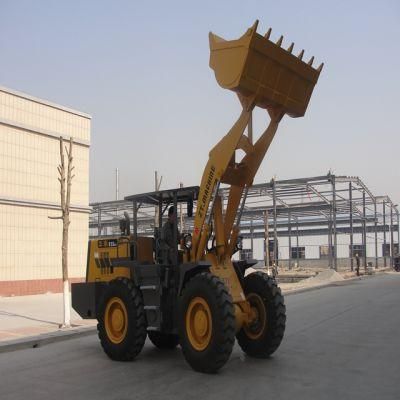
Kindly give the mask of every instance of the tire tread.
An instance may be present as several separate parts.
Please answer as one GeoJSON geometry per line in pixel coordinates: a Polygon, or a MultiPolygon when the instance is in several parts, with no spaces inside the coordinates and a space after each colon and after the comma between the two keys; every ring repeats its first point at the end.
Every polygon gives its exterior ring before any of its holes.
{"type": "MultiPolygon", "coordinates": [[[[129,302],[127,309],[128,313],[128,322],[134,321],[134,328],[128,326],[127,339],[124,344],[120,346],[109,342],[103,320],[107,297],[104,295],[99,305],[100,315],[99,323],[97,325],[98,334],[102,348],[111,359],[119,361],[132,361],[141,351],[144,345],[146,338],[146,320],[144,312],[143,301],[141,292],[131,280],[126,278],[118,278],[109,282],[108,287],[110,291],[114,290],[118,292],[123,296],[127,295],[129,302]]],[[[108,293],[106,289],[105,294],[108,293]]]]}
{"type": "Polygon", "coordinates": [[[267,326],[271,327],[260,340],[252,340],[248,338],[243,329],[237,334],[238,343],[244,352],[250,356],[257,358],[267,358],[277,350],[281,343],[284,336],[286,321],[286,308],[284,302],[284,298],[274,278],[271,277],[264,273],[258,271],[248,275],[245,279],[245,285],[255,284],[251,280],[255,281],[258,280],[259,284],[263,286],[264,295],[268,300],[267,306],[267,326]]]}

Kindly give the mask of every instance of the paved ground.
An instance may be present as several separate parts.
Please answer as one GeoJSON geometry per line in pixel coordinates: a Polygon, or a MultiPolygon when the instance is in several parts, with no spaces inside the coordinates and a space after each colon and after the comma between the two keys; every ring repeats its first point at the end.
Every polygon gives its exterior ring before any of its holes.
{"type": "MultiPolygon", "coordinates": [[[[62,294],[49,294],[12,297],[0,297],[0,342],[7,340],[19,339],[24,337],[58,331],[63,317],[63,301],[62,294]]],[[[82,320],[77,313],[72,310],[71,317],[73,325],[79,326],[94,325],[94,322],[89,320],[82,320]]]]}
{"type": "Polygon", "coordinates": [[[256,360],[248,358],[236,347],[229,362],[219,374],[210,376],[193,372],[185,363],[179,349],[169,352],[161,352],[147,343],[140,357],[133,363],[119,363],[108,360],[100,348],[95,335],[35,348],[0,354],[0,398],[5,400],[22,399],[36,400],[59,399],[146,399],[150,400],[167,399],[334,399],[398,399],[400,391],[399,373],[400,349],[399,343],[400,331],[400,274],[384,274],[374,278],[338,283],[337,286],[291,295],[286,298],[288,319],[286,336],[275,356],[267,360],[256,360]]]}
{"type": "MultiPolygon", "coordinates": [[[[17,340],[21,341],[25,338],[46,334],[54,335],[66,333],[59,328],[62,321],[63,311],[63,299],[61,293],[54,294],[48,293],[40,295],[11,297],[0,297],[0,353],[1,351],[1,346],[10,341],[17,340]]],[[[284,293],[323,284],[328,284],[342,277],[332,270],[324,270],[316,279],[306,280],[296,283],[279,283],[284,293]],[[329,275],[337,274],[333,276],[329,275]]],[[[77,313],[72,310],[71,318],[72,323],[77,329],[90,327],[95,325],[95,321],[89,320],[82,320],[77,313]]],[[[346,275],[348,278],[355,275],[350,273],[346,275]]],[[[293,271],[288,272],[293,275],[299,272],[293,271]]],[[[281,274],[285,274],[284,270],[281,274]]],[[[304,275],[304,271],[300,272],[304,275]]]]}

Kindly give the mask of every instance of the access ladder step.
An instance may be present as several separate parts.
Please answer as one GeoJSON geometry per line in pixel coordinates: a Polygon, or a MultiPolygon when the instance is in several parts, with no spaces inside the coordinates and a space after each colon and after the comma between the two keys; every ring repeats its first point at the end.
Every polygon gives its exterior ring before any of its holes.
{"type": "Polygon", "coordinates": [[[140,289],[143,290],[157,290],[158,288],[158,286],[156,285],[144,285],[140,286],[140,289]]]}

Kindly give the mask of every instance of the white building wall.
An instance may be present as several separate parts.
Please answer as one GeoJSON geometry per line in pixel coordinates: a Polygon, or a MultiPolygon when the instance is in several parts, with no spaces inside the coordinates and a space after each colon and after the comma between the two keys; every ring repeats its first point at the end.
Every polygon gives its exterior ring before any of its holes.
{"type": "Polygon", "coordinates": [[[74,178],[72,183],[71,204],[71,219],[69,241],[69,273],[71,277],[83,277],[85,273],[88,230],[90,116],[73,110],[4,88],[0,87],[0,273],[0,295],[7,290],[7,283],[22,281],[52,280],[61,278],[61,247],[62,221],[47,218],[60,215],[60,187],[57,168],[60,162],[59,147],[59,137],[63,136],[67,141],[71,135],[74,141],[73,152],[74,178]]]}
{"type": "MultiPolygon", "coordinates": [[[[320,258],[320,246],[328,246],[328,236],[299,236],[298,243],[299,247],[305,247],[305,260],[311,260],[316,261],[312,265],[316,266],[319,259],[321,262],[321,267],[327,266],[327,258],[320,258]]],[[[349,264],[349,257],[350,235],[346,234],[337,234],[337,257],[342,260],[343,265],[349,264]]],[[[278,237],[279,248],[278,251],[279,260],[287,261],[289,258],[289,242],[288,237],[278,237]]],[[[253,258],[262,261],[264,258],[264,239],[257,238],[253,240],[253,258]]],[[[367,234],[367,258],[374,263],[375,253],[375,235],[372,231],[367,234]]],[[[384,240],[383,233],[377,233],[377,256],[380,260],[383,256],[382,247],[384,240]]],[[[362,235],[357,233],[353,235],[353,245],[362,245],[362,235]]],[[[243,239],[243,248],[247,249],[251,248],[251,239],[243,239]]],[[[296,247],[297,243],[295,233],[291,239],[291,246],[296,247]]],[[[386,243],[390,245],[390,232],[386,232],[386,243]]],[[[397,232],[394,232],[394,242],[397,243],[398,236],[397,232]]],[[[300,264],[304,264],[304,261],[300,260],[300,264]]],[[[381,265],[383,261],[379,260],[381,265]]],[[[386,260],[389,264],[389,259],[386,260]]],[[[293,259],[293,262],[297,261],[293,259]]]]}

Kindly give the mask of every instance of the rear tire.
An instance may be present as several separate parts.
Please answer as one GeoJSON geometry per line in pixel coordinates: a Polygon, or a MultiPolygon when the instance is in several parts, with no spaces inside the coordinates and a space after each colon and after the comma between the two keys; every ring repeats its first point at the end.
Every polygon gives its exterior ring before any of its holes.
{"type": "Polygon", "coordinates": [[[179,337],[178,335],[162,333],[157,331],[148,331],[148,336],[153,345],[160,349],[172,349],[176,348],[179,343],[179,337]]]}
{"type": "Polygon", "coordinates": [[[134,284],[131,280],[124,278],[119,278],[110,282],[104,292],[99,302],[98,324],[97,326],[99,338],[104,351],[111,359],[121,361],[129,361],[134,359],[140,352],[144,345],[146,337],[146,323],[141,292],[134,284]]]}
{"type": "Polygon", "coordinates": [[[207,373],[215,373],[228,361],[234,345],[235,337],[235,318],[232,298],[222,281],[210,273],[204,272],[194,276],[185,286],[180,300],[179,315],[179,334],[183,355],[190,366],[197,371],[207,373]]]}
{"type": "Polygon", "coordinates": [[[257,358],[266,358],[276,351],[280,344],[284,335],[286,319],[286,309],[281,292],[274,279],[263,273],[259,272],[255,272],[245,277],[244,282],[244,289],[246,296],[257,316],[256,320],[248,326],[243,326],[237,335],[238,342],[243,351],[249,356],[257,358]]]}

